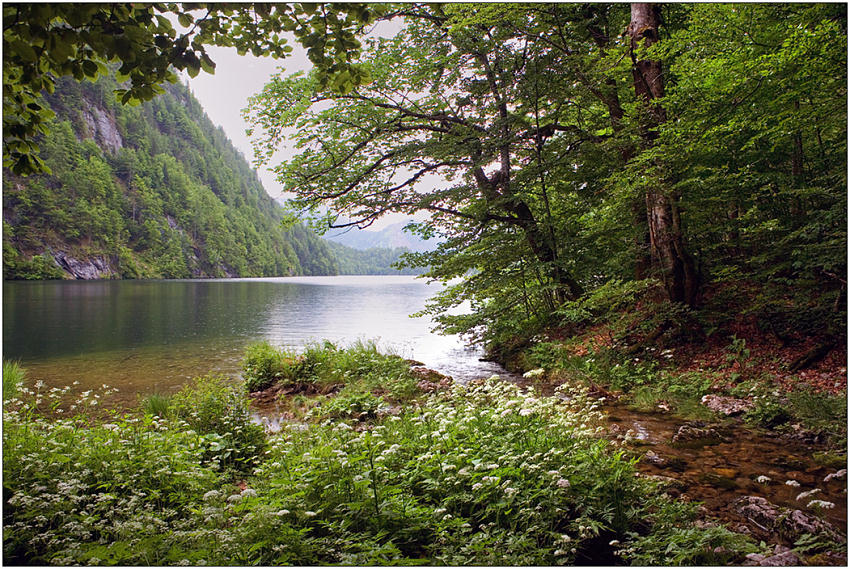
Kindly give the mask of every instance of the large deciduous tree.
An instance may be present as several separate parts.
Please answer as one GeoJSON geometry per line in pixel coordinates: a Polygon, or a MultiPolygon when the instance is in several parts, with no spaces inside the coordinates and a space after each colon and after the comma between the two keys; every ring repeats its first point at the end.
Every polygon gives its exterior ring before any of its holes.
{"type": "MultiPolygon", "coordinates": [[[[663,166],[646,173],[645,188],[646,211],[650,248],[653,260],[659,265],[661,277],[670,300],[691,305],[696,303],[698,288],[698,278],[694,263],[686,247],[677,195],[670,191],[663,166]]],[[[659,4],[643,3],[632,3],[628,32],[631,42],[631,52],[635,93],[639,101],[643,103],[640,130],[645,147],[653,146],[658,135],[657,129],[667,119],[665,110],[660,101],[664,96],[664,77],[661,61],[644,55],[646,51],[659,41],[659,30],[661,23],[661,8],[659,4]]]]}
{"type": "Polygon", "coordinates": [[[373,42],[364,59],[374,81],[345,95],[321,89],[313,77],[278,77],[253,99],[248,114],[256,127],[259,160],[268,161],[288,133],[302,150],[297,156],[275,168],[286,189],[295,193],[294,205],[308,209],[327,204],[346,218],[332,218],[331,225],[366,225],[387,212],[431,212],[431,223],[470,237],[494,227],[519,234],[552,288],[555,303],[580,296],[584,288],[571,268],[582,253],[556,232],[551,195],[581,162],[576,155],[583,143],[599,142],[611,136],[599,130],[599,119],[592,111],[584,119],[575,99],[581,95],[564,83],[553,60],[556,55],[494,19],[488,8],[453,7],[435,8],[416,5],[402,8],[407,24],[395,37],[373,42]]]}

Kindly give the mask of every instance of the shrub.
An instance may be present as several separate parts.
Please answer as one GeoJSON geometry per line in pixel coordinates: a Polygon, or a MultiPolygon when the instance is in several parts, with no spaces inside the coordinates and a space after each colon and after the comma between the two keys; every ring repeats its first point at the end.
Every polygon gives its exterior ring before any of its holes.
{"type": "Polygon", "coordinates": [[[294,356],[272,346],[266,340],[251,345],[247,348],[242,367],[243,376],[246,382],[246,389],[250,392],[261,391],[273,385],[280,380],[293,380],[298,371],[294,356]]]}
{"type": "Polygon", "coordinates": [[[257,464],[265,451],[265,438],[262,426],[252,422],[246,398],[244,394],[234,386],[228,377],[209,375],[196,378],[172,397],[171,407],[176,417],[182,420],[198,434],[203,436],[207,448],[203,459],[221,468],[233,468],[239,470],[245,470],[257,464]]]}

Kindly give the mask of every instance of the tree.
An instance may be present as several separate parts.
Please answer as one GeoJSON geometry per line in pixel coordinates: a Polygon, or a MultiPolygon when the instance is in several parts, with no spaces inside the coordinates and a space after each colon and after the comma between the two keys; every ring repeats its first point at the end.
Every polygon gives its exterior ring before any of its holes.
{"type": "Polygon", "coordinates": [[[374,9],[360,3],[336,4],[167,4],[5,3],[3,7],[3,112],[4,166],[22,175],[44,170],[44,164],[38,157],[37,135],[47,133],[47,122],[53,114],[38,98],[42,91],[53,92],[56,77],[70,75],[79,80],[96,78],[108,73],[107,63],[119,63],[118,77],[131,83],[115,91],[123,104],[137,104],[164,92],[161,84],[177,80],[173,70],[185,70],[193,77],[203,70],[212,74],[216,65],[206,52],[205,45],[233,46],[241,53],[285,57],[291,50],[282,34],[292,32],[300,43],[308,48],[308,56],[319,71],[320,81],[342,90],[369,80],[368,76],[354,63],[360,45],[353,32],[373,19],[374,9]],[[175,17],[184,31],[176,31],[169,17],[175,17]]]}
{"type": "Polygon", "coordinates": [[[545,278],[556,303],[582,295],[583,286],[572,270],[581,255],[557,230],[552,193],[570,177],[582,145],[607,139],[599,130],[594,112],[585,117],[579,108],[550,101],[575,97],[550,65],[553,54],[519,37],[511,27],[495,24],[491,10],[505,10],[504,6],[486,7],[457,6],[433,7],[414,5],[395,13],[406,18],[406,27],[393,38],[370,42],[363,61],[371,70],[373,82],[342,95],[322,88],[314,76],[277,77],[251,103],[247,113],[255,126],[258,161],[267,163],[284,137],[291,132],[302,153],[288,162],[274,167],[286,189],[297,194],[293,205],[308,210],[325,204],[347,217],[329,216],[331,226],[366,225],[387,212],[431,212],[431,224],[470,240],[490,226],[519,232],[545,278]],[[428,176],[437,176],[445,180],[435,185],[428,176]]]}
{"type": "MultiPolygon", "coordinates": [[[[670,194],[666,187],[667,183],[663,169],[646,173],[646,214],[652,258],[660,265],[661,277],[670,300],[693,306],[696,302],[699,284],[694,263],[686,247],[681,217],[677,202],[678,196],[670,194]]],[[[627,31],[631,41],[631,54],[635,93],[638,99],[643,102],[640,130],[645,147],[651,147],[657,137],[657,128],[666,121],[666,112],[660,101],[664,96],[664,79],[661,60],[640,56],[659,41],[659,28],[661,24],[661,5],[645,3],[631,3],[631,20],[627,31]]]]}

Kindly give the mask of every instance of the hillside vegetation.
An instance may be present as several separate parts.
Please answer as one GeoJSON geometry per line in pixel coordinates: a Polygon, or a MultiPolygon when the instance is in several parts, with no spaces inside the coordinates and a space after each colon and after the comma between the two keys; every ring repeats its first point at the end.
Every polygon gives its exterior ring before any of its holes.
{"type": "Polygon", "coordinates": [[[81,83],[67,77],[58,81],[56,91],[45,98],[55,114],[50,135],[41,141],[42,158],[52,173],[21,178],[6,172],[3,189],[4,208],[4,279],[80,278],[168,278],[337,274],[339,268],[327,244],[301,225],[281,229],[282,209],[266,194],[254,171],[220,128],[215,127],[185,85],[168,85],[165,94],[137,107],[118,105],[112,92],[118,86],[112,77],[81,83]]]}

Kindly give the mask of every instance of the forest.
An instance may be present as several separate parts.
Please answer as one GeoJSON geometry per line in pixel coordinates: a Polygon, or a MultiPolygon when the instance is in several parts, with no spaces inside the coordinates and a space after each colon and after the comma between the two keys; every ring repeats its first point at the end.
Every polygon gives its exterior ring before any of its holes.
{"type": "Polygon", "coordinates": [[[44,98],[56,115],[49,136],[42,141],[41,157],[52,173],[22,178],[12,175],[4,175],[4,278],[62,278],[64,272],[56,259],[60,255],[82,260],[105,258],[103,277],[144,278],[187,278],[201,276],[274,276],[302,274],[336,274],[338,264],[326,245],[301,224],[282,229],[283,211],[265,192],[256,174],[222,132],[211,123],[184,84],[168,85],[167,93],[139,107],[121,106],[111,92],[119,86],[112,77],[103,77],[93,84],[68,77],[59,80],[55,91],[44,98]]]}
{"type": "Polygon", "coordinates": [[[204,565],[651,565],[842,566],[847,564],[847,5],[830,3],[349,3],[4,6],[4,278],[56,277],[51,250],[69,243],[65,256],[112,255],[120,276],[132,278],[368,272],[397,258],[399,251],[341,253],[340,244],[320,241],[298,222],[320,229],[367,228],[391,213],[417,219],[412,232],[440,244],[430,251],[402,253],[401,264],[442,285],[421,311],[444,334],[460,334],[506,373],[461,382],[361,338],[350,345],[319,339],[295,349],[261,340],[245,346],[239,378],[199,375],[171,393],[146,394],[131,409],[103,409],[111,389],[48,388],[21,365],[4,360],[4,562],[27,564],[204,565]],[[207,46],[224,46],[257,56],[289,57],[292,42],[306,50],[311,71],[277,74],[246,104],[256,166],[271,169],[289,196],[285,212],[268,200],[254,172],[211,124],[175,73],[215,72],[207,46]],[[256,420],[255,414],[272,407],[281,415],[277,431],[256,420]],[[111,116],[117,136],[102,136],[111,116]]]}

